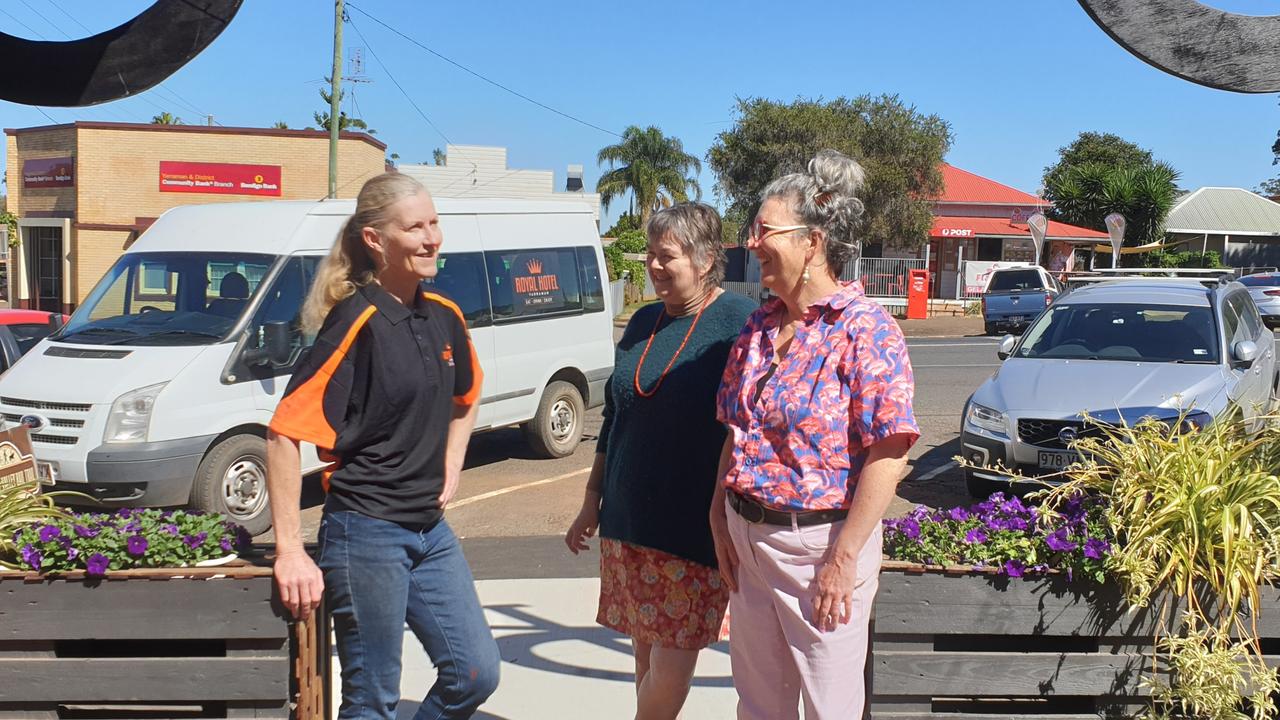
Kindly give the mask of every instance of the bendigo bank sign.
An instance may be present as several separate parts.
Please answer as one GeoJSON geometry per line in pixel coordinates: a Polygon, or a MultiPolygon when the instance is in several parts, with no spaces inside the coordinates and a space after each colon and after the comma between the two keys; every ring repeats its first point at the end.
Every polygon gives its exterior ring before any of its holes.
{"type": "Polygon", "coordinates": [[[159,161],[159,192],[172,192],[261,196],[281,196],[281,167],[269,165],[159,161]]]}
{"type": "Polygon", "coordinates": [[[74,159],[70,157],[24,160],[22,167],[22,188],[39,188],[70,187],[74,186],[74,159]]]}

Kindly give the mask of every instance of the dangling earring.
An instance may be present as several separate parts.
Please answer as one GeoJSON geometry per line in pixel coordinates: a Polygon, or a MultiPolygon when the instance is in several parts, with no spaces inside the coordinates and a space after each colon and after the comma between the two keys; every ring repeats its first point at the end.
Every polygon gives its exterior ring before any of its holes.
{"type": "Polygon", "coordinates": [[[803,271],[802,276],[802,283],[807,284],[810,280],[810,271],[808,266],[806,265],[803,271]]]}

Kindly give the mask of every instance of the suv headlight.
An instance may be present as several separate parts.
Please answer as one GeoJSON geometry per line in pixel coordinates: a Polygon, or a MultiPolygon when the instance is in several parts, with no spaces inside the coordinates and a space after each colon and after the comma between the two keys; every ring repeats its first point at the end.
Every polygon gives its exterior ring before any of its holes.
{"type": "Polygon", "coordinates": [[[168,383],[160,383],[124,393],[114,401],[108,418],[104,435],[104,443],[125,443],[140,442],[146,440],[155,400],[163,388],[168,383]]]}
{"type": "Polygon", "coordinates": [[[1003,434],[1006,433],[1006,414],[976,403],[971,403],[967,417],[967,422],[976,427],[1003,434]]]}

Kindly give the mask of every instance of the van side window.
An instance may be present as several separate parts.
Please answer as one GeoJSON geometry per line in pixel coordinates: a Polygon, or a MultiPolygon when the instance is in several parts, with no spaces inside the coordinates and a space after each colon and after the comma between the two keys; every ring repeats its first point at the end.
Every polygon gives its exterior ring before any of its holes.
{"type": "MultiPolygon", "coordinates": [[[[264,326],[269,323],[285,322],[291,330],[291,346],[294,351],[292,358],[296,361],[297,351],[314,343],[314,335],[301,332],[301,308],[321,260],[319,256],[291,257],[264,294],[247,330],[250,334],[247,348],[259,348],[264,346],[264,326]]],[[[277,370],[287,372],[286,368],[277,370]]]]}
{"type": "Polygon", "coordinates": [[[574,248],[552,248],[546,249],[491,251],[485,253],[490,281],[490,291],[495,322],[524,319],[547,315],[579,312],[583,310],[577,254],[574,248]]]}
{"type": "Polygon", "coordinates": [[[468,326],[472,328],[489,326],[493,323],[483,256],[479,251],[465,253],[443,253],[438,262],[439,269],[435,278],[426,281],[428,285],[433,285],[456,304],[462,312],[468,326]]]}
{"type": "Polygon", "coordinates": [[[578,247],[576,249],[581,275],[581,282],[583,309],[587,312],[602,312],[605,308],[603,283],[594,247],[578,247]]]}

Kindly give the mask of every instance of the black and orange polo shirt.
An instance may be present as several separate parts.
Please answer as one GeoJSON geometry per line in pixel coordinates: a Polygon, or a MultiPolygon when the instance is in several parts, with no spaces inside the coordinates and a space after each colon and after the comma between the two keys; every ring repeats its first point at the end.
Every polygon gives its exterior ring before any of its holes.
{"type": "Polygon", "coordinates": [[[443,487],[448,427],[454,406],[477,403],[483,376],[459,308],[448,299],[423,285],[411,309],[374,283],[336,305],[328,315],[312,347],[299,361],[269,426],[276,434],[314,443],[335,466],[326,476],[327,510],[353,510],[369,516],[412,526],[431,525],[441,517],[439,498],[443,487]]]}

